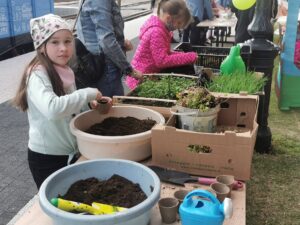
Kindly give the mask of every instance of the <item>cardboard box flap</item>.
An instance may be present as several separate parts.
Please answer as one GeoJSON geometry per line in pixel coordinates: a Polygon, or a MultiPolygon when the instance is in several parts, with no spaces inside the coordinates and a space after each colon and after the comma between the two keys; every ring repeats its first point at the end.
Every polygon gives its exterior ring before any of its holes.
{"type": "Polygon", "coordinates": [[[155,125],[152,129],[152,135],[154,131],[159,131],[163,133],[160,135],[167,135],[175,141],[180,141],[197,144],[210,143],[212,138],[218,139],[218,144],[225,145],[232,140],[234,140],[235,144],[240,143],[242,146],[244,142],[248,143],[248,139],[256,135],[257,130],[258,126],[256,122],[253,129],[245,129],[245,132],[228,131],[213,133],[209,133],[201,132],[201,136],[199,132],[198,132],[176,128],[176,116],[172,115],[165,125],[155,125]],[[184,136],[184,140],[180,137],[184,136]]]}
{"type": "Polygon", "coordinates": [[[226,98],[224,99],[228,98],[232,98],[247,99],[252,99],[258,101],[258,98],[260,98],[256,95],[251,95],[243,93],[236,94],[234,93],[225,93],[215,92],[211,92],[215,97],[226,98]]]}

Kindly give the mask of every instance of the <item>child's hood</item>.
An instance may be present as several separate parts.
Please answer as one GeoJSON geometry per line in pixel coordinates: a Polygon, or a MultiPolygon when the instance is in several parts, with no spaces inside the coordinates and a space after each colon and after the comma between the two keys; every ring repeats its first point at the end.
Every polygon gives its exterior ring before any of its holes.
{"type": "MultiPolygon", "coordinates": [[[[164,23],[156,16],[154,16],[152,15],[143,25],[140,30],[140,40],[143,36],[148,30],[153,28],[154,27],[158,27],[162,29],[163,30],[165,30],[165,32],[169,32],[166,27],[164,23]]],[[[170,34],[171,36],[171,33],[170,34]]]]}

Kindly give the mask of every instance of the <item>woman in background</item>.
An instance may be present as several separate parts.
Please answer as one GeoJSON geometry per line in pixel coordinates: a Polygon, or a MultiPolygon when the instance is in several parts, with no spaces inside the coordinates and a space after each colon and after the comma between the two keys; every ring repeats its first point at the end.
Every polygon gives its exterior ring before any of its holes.
{"type": "Polygon", "coordinates": [[[210,0],[186,0],[186,2],[191,13],[194,18],[194,22],[190,24],[188,28],[184,30],[183,38],[183,42],[189,42],[193,45],[205,45],[206,40],[206,34],[208,30],[208,27],[197,27],[198,23],[202,21],[207,19],[211,20],[215,17],[214,16],[211,3],[210,0]]]}
{"type": "Polygon", "coordinates": [[[122,83],[122,75],[126,74],[138,79],[142,79],[142,73],[132,68],[126,57],[126,51],[133,49],[132,44],[124,38],[124,22],[118,4],[113,0],[85,0],[82,6],[81,12],[78,19],[77,30],[78,37],[89,51],[94,54],[104,53],[105,59],[105,65],[104,74],[95,85],[103,94],[111,97],[114,95],[124,95],[124,89],[122,83]]]}

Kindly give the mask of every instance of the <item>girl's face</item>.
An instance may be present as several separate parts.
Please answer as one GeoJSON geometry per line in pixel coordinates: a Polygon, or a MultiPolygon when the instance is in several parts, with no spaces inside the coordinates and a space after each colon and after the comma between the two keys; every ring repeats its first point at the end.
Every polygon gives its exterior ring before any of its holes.
{"type": "Polygon", "coordinates": [[[54,64],[62,66],[65,66],[73,55],[73,48],[74,50],[73,43],[73,37],[72,33],[68,30],[59,30],[52,35],[47,42],[43,50],[42,51],[44,50],[49,58],[54,64]]]}
{"type": "Polygon", "coordinates": [[[172,16],[168,16],[166,20],[166,24],[168,28],[171,31],[175,31],[173,30],[184,28],[184,22],[180,19],[173,18],[172,16]]]}
{"type": "Polygon", "coordinates": [[[184,28],[184,24],[185,25],[183,21],[180,19],[173,19],[173,25],[175,29],[180,29],[184,28]]]}

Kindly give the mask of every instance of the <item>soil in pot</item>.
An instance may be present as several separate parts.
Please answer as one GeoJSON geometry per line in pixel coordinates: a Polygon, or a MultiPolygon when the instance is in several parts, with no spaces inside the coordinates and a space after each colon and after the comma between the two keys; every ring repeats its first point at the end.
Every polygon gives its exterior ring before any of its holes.
{"type": "Polygon", "coordinates": [[[141,120],[133,117],[127,116],[129,117],[109,117],[104,120],[100,123],[99,123],[92,125],[88,130],[84,131],[91,134],[106,136],[118,136],[131,135],[144,132],[152,129],[152,128],[156,123],[156,121],[151,119],[145,119],[141,120]]]}
{"type": "Polygon", "coordinates": [[[107,180],[100,180],[94,177],[89,178],[84,180],[80,180],[72,184],[66,194],[58,197],[64,199],[83,203],[91,205],[94,201],[95,202],[127,208],[130,208],[144,201],[147,197],[140,187],[139,184],[135,184],[129,180],[121,176],[117,175],[113,175],[112,177],[107,180]]]}

